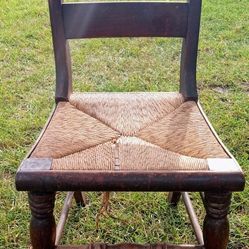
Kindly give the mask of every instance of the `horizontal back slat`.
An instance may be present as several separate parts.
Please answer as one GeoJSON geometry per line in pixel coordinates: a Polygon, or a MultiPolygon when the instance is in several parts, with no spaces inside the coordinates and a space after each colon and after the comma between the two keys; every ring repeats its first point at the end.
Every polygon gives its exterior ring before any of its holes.
{"type": "Polygon", "coordinates": [[[185,37],[187,31],[188,9],[188,4],[183,2],[182,3],[164,2],[102,2],[97,3],[63,3],[63,14],[65,33],[66,39],[86,38],[109,37],[185,37]]]}

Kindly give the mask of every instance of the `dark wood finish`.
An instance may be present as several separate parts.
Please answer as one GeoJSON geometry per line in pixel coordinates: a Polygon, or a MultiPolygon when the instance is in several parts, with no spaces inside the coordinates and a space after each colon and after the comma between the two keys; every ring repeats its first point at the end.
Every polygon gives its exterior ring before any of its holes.
{"type": "Polygon", "coordinates": [[[229,223],[227,217],[229,211],[229,207],[231,199],[231,193],[227,192],[215,193],[209,192],[205,192],[205,198],[206,216],[204,222],[204,226],[203,230],[204,236],[205,249],[226,249],[228,244],[229,232],[229,223]]]}
{"type": "Polygon", "coordinates": [[[149,245],[144,245],[127,243],[123,243],[123,244],[112,245],[102,244],[94,244],[78,246],[58,246],[57,249],[204,249],[204,247],[203,246],[195,245],[172,245],[164,243],[161,243],[149,245]]]}
{"type": "Polygon", "coordinates": [[[170,205],[170,206],[175,207],[176,207],[178,203],[180,200],[181,196],[181,192],[169,192],[168,195],[168,201],[170,205]]]}
{"type": "Polygon", "coordinates": [[[147,36],[184,37],[182,51],[180,81],[180,91],[186,99],[197,99],[196,74],[196,68],[198,41],[200,20],[201,4],[201,0],[190,0],[186,3],[172,2],[168,3],[162,2],[125,2],[103,3],[67,3],[63,4],[61,0],[49,0],[50,14],[55,56],[56,72],[56,101],[67,100],[72,88],[71,62],[70,57],[67,39],[71,38],[116,37],[145,37],[147,36]]]}
{"type": "Polygon", "coordinates": [[[75,191],[74,194],[74,198],[77,205],[78,206],[85,207],[87,203],[86,197],[85,194],[80,191],[75,191]]]}
{"type": "Polygon", "coordinates": [[[62,10],[62,0],[49,0],[49,5],[51,25],[52,31],[54,51],[55,58],[56,72],[56,92],[55,94],[56,102],[68,100],[68,98],[72,90],[72,83],[71,62],[69,49],[68,42],[65,37],[62,10]]]}
{"type": "Polygon", "coordinates": [[[201,0],[189,0],[189,8],[188,23],[188,27],[186,36],[183,40],[182,49],[181,61],[180,76],[180,91],[186,99],[197,99],[198,97],[196,82],[196,73],[197,53],[198,49],[199,31],[200,24],[201,6],[201,0]]]}
{"type": "Polygon", "coordinates": [[[66,39],[85,38],[110,37],[185,37],[187,30],[188,8],[187,3],[137,2],[102,2],[97,3],[69,3],[63,4],[63,13],[66,39]]]}
{"type": "Polygon", "coordinates": [[[55,193],[41,193],[29,192],[29,203],[31,211],[32,216],[30,226],[30,233],[31,239],[32,249],[55,249],[55,239],[56,229],[55,220],[53,215],[53,211],[55,198],[55,193]]]}
{"type": "Polygon", "coordinates": [[[204,171],[133,171],[118,171],[74,171],[36,170],[28,170],[26,165],[25,170],[21,168],[17,173],[16,178],[16,186],[18,190],[27,191],[39,191],[43,190],[48,192],[53,191],[167,191],[199,191],[238,191],[243,190],[245,184],[245,180],[242,172],[226,172],[204,171]]]}
{"type": "MultiPolygon", "coordinates": [[[[30,191],[29,200],[32,216],[30,228],[31,240],[33,249],[54,249],[56,232],[55,222],[53,214],[55,191],[75,191],[69,193],[66,199],[58,227],[56,243],[58,243],[64,227],[73,195],[77,204],[84,205],[85,201],[80,191],[173,191],[169,197],[170,204],[176,205],[180,196],[180,191],[205,191],[204,202],[207,213],[204,223],[204,237],[205,249],[226,249],[228,241],[229,227],[227,217],[231,196],[230,191],[239,191],[244,189],[245,181],[242,171],[236,168],[230,172],[221,172],[220,168],[216,170],[216,162],[212,161],[213,166],[210,171],[144,171],[140,172],[112,171],[51,171],[52,159],[36,159],[28,158],[22,162],[16,176],[16,186],[18,190],[30,191]]],[[[72,89],[71,63],[67,39],[103,37],[145,37],[149,36],[176,37],[183,37],[180,76],[180,91],[186,99],[192,99],[197,100],[196,73],[197,54],[199,33],[201,6],[201,0],[189,0],[185,3],[146,2],[88,3],[69,3],[63,4],[63,0],[48,0],[50,13],[56,69],[56,102],[67,101],[72,89]]],[[[79,249],[176,249],[204,248],[203,246],[169,245],[165,243],[152,245],[124,244],[115,245],[95,244],[75,247],[67,246],[59,246],[56,248],[79,249]]],[[[199,243],[203,243],[199,225],[190,200],[187,194],[183,193],[183,199],[199,243]]],[[[204,118],[212,131],[229,156],[233,158],[220,140],[203,113],[204,118]]]]}
{"type": "Polygon", "coordinates": [[[197,240],[200,245],[204,245],[203,234],[200,226],[198,220],[197,216],[195,212],[191,201],[189,196],[187,192],[183,192],[181,193],[182,195],[183,201],[187,211],[189,217],[191,222],[191,224],[194,230],[195,235],[197,240]]]}

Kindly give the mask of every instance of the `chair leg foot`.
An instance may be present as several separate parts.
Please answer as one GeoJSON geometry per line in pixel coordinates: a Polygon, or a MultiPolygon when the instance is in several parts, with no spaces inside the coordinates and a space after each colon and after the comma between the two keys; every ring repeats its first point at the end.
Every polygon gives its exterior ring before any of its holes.
{"type": "Polygon", "coordinates": [[[74,194],[74,196],[76,203],[77,206],[85,207],[87,203],[86,197],[84,193],[80,191],[75,191],[74,194]]]}
{"type": "Polygon", "coordinates": [[[54,249],[55,247],[56,226],[55,221],[53,214],[54,203],[55,199],[55,193],[39,193],[29,192],[28,196],[29,198],[29,203],[31,211],[32,216],[30,224],[30,233],[32,248],[35,249],[54,249]]]}
{"type": "Polygon", "coordinates": [[[181,196],[181,192],[169,192],[168,197],[168,201],[170,206],[175,207],[176,207],[179,201],[181,196]]]}
{"type": "Polygon", "coordinates": [[[205,200],[206,216],[204,220],[203,234],[204,238],[205,249],[226,249],[228,244],[229,234],[229,222],[227,217],[231,200],[231,192],[216,193],[206,192],[205,195],[205,200]]]}

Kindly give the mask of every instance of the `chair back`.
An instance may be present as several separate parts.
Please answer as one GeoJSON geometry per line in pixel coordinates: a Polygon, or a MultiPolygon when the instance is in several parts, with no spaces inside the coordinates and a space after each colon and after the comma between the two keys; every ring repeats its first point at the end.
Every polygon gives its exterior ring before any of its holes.
{"type": "Polygon", "coordinates": [[[178,37],[183,38],[180,68],[180,91],[186,99],[197,99],[196,74],[196,68],[198,44],[201,7],[201,0],[193,0],[169,2],[103,2],[93,3],[89,2],[81,3],[65,3],[61,0],[49,0],[49,6],[53,40],[56,70],[56,101],[66,101],[72,90],[72,84],[71,61],[68,42],[69,39],[94,38],[117,37],[178,37]]]}

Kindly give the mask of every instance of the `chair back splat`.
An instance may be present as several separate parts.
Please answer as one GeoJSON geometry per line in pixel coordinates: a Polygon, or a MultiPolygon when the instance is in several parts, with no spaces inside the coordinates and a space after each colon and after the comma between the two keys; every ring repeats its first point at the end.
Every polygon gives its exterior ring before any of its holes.
{"type": "Polygon", "coordinates": [[[68,100],[72,87],[71,62],[68,43],[68,39],[111,37],[179,37],[183,39],[180,75],[180,91],[186,99],[197,99],[196,74],[196,69],[198,42],[200,21],[201,5],[201,0],[189,0],[186,2],[112,2],[84,3],[65,3],[61,0],[49,0],[49,6],[55,56],[56,72],[56,102],[63,100],[68,100]]]}

